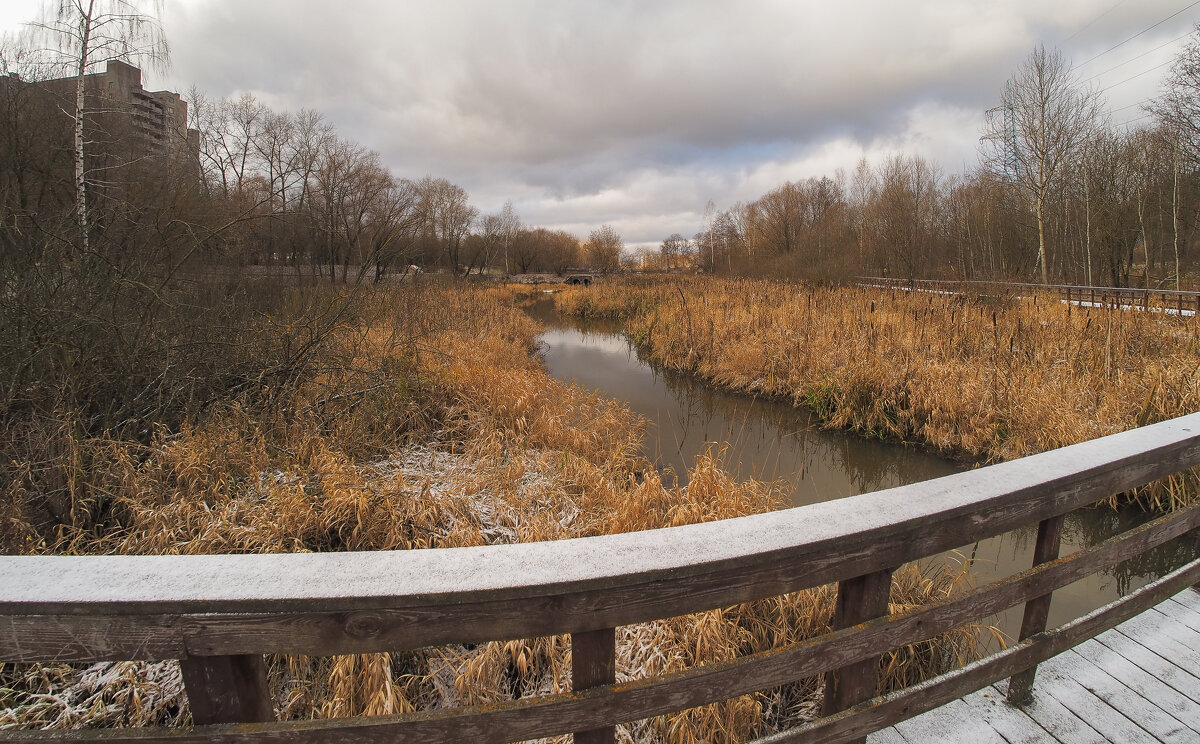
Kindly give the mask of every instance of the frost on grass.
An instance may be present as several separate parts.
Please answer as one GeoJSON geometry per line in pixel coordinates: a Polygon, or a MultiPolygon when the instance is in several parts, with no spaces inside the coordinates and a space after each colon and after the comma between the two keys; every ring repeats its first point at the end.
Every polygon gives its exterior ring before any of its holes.
{"type": "Polygon", "coordinates": [[[154,662],[106,662],[87,665],[47,664],[2,665],[0,673],[0,728],[71,729],[85,727],[132,727],[152,725],[179,726],[190,716],[178,663],[174,661],[154,662]]]}
{"type": "MultiPolygon", "coordinates": [[[[507,453],[497,459],[474,452],[454,452],[423,445],[401,449],[387,459],[356,467],[359,488],[405,494],[412,498],[396,500],[396,510],[411,509],[415,500],[425,508],[436,507],[437,523],[427,544],[440,545],[509,543],[540,534],[549,523],[556,537],[567,537],[580,512],[553,464],[562,455],[533,451],[507,453]]],[[[0,664],[0,729],[57,729],[185,725],[191,719],[177,661],[155,663],[127,662],[85,664],[0,664]]],[[[440,649],[416,655],[424,684],[416,702],[429,707],[452,707],[474,699],[500,699],[545,694],[563,689],[565,671],[548,661],[562,653],[551,640],[440,649]]],[[[246,488],[242,497],[247,503],[268,500],[276,491],[299,489],[325,498],[327,506],[336,498],[337,486],[314,475],[278,471],[264,472],[246,488]]],[[[306,676],[311,683],[314,669],[287,664],[275,686],[285,690],[306,676]]],[[[311,699],[297,706],[288,702],[293,696],[284,695],[284,717],[306,717],[321,709],[325,702],[311,699]]],[[[337,672],[349,662],[334,659],[328,681],[314,685],[335,697],[339,694],[336,680],[349,676],[337,672]]],[[[400,676],[400,666],[414,662],[412,654],[380,671],[383,676],[400,676]]]]}

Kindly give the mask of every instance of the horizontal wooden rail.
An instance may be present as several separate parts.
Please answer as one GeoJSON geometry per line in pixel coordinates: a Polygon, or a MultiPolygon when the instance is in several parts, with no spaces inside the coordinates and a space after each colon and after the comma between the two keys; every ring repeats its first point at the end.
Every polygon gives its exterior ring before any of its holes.
{"type": "MultiPolygon", "coordinates": [[[[558,542],[441,550],[368,553],[204,556],[0,557],[0,662],[184,659],[190,695],[221,678],[233,695],[197,720],[262,720],[262,678],[253,660],[267,653],[333,654],[384,651],[570,633],[580,648],[576,692],[496,706],[364,719],[202,726],[191,732],[144,730],[63,733],[5,732],[0,740],[318,742],[334,735],[346,741],[507,741],[579,731],[589,740],[608,740],[611,725],[702,705],[833,670],[865,670],[887,649],[915,643],[1049,592],[1200,527],[1200,509],[1192,506],[1083,551],[913,612],[871,619],[887,609],[870,578],[919,559],[1069,512],[1110,495],[1200,464],[1200,413],[1063,449],[918,484],[836,501],[714,523],[558,542]],[[612,684],[612,629],[623,624],[655,620],[836,582],[852,588],[843,597],[845,627],[820,638],[739,659],[631,683],[612,684]]],[[[826,726],[846,718],[839,710],[874,692],[855,671],[852,685],[830,699],[826,726]]],[[[858,723],[843,730],[848,741],[862,735],[858,723]]],[[[1043,648],[1048,635],[1036,632],[1029,647],[1043,648]]],[[[1017,658],[1036,664],[1038,651],[1017,658]]]]}
{"type": "MultiPolygon", "coordinates": [[[[806,641],[725,662],[619,685],[612,684],[580,694],[566,694],[475,709],[340,721],[312,721],[238,728],[233,735],[218,727],[207,727],[204,733],[182,741],[231,741],[252,731],[269,741],[316,742],[334,727],[370,740],[452,742],[471,736],[480,741],[506,741],[505,737],[534,738],[563,732],[570,721],[576,725],[595,726],[629,721],[702,705],[786,683],[868,658],[880,647],[894,648],[918,642],[1073,582],[1200,527],[1200,507],[1190,507],[1186,512],[1161,518],[1071,556],[1048,563],[956,597],[806,641]],[[484,721],[491,722],[491,733],[485,730],[484,721]]],[[[35,738],[52,740],[181,741],[179,733],[166,738],[159,731],[133,731],[120,732],[64,732],[53,734],[20,734],[16,740],[35,738]]]]}
{"type": "Polygon", "coordinates": [[[905,690],[878,698],[808,725],[758,740],[757,744],[777,744],[818,741],[829,744],[849,741],[932,709],[1014,674],[1077,645],[1141,613],[1200,580],[1200,560],[1195,560],[1116,601],[1055,629],[1041,633],[1001,652],[905,690]]]}

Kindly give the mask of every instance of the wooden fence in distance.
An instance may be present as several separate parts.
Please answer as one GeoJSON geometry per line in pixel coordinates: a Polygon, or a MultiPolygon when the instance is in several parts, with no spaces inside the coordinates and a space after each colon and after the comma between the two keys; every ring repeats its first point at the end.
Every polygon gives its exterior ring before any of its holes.
{"type": "Polygon", "coordinates": [[[882,277],[859,277],[854,281],[858,286],[946,294],[1003,297],[1024,294],[1054,294],[1071,303],[1087,307],[1118,309],[1131,308],[1184,315],[1200,314],[1200,292],[1116,287],[1106,287],[950,280],[913,280],[882,277]]]}

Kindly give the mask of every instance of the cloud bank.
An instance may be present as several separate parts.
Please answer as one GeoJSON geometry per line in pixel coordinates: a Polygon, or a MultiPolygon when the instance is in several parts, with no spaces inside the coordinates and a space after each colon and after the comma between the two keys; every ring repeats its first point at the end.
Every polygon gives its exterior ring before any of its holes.
{"type": "MultiPolygon", "coordinates": [[[[166,5],[164,23],[174,51],[172,72],[152,85],[185,90],[194,84],[213,97],[252,93],[276,108],[321,110],[342,134],[378,151],[399,176],[439,175],[461,184],[486,213],[510,198],[525,221],[580,233],[609,222],[632,244],[654,244],[670,233],[694,234],[710,199],[719,207],[754,198],[784,181],[851,170],[862,156],[874,161],[900,150],[932,158],[949,174],[973,167],[983,111],[996,104],[1005,80],[1038,42],[1059,47],[1078,64],[1081,79],[1118,67],[1088,83],[1103,88],[1123,120],[1141,116],[1137,103],[1155,94],[1164,68],[1119,84],[1120,80],[1170,60],[1200,13],[1188,10],[1110,52],[1111,47],[1182,9],[1187,3],[1150,0],[1102,7],[1086,0],[994,2],[934,0],[903,2],[549,2],[376,1],[183,0],[166,5]]],[[[1,13],[0,27],[31,18],[38,4],[17,0],[1,13]]]]}

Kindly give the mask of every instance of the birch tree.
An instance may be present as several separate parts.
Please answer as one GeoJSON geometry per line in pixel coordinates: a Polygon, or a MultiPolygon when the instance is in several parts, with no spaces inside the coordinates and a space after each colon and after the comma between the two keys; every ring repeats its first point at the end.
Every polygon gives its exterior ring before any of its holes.
{"type": "Polygon", "coordinates": [[[85,93],[85,75],[99,65],[118,60],[139,66],[165,67],[169,60],[169,49],[160,22],[161,2],[140,3],[132,0],[59,0],[44,7],[41,20],[31,25],[35,35],[75,79],[74,125],[75,191],[75,213],[80,233],[81,247],[85,253],[89,251],[91,221],[88,195],[89,177],[87,166],[88,141],[85,125],[90,113],[85,93]]]}
{"type": "Polygon", "coordinates": [[[984,141],[990,166],[1018,187],[1034,214],[1038,236],[1037,261],[1042,283],[1049,283],[1046,236],[1047,206],[1053,193],[1060,187],[1066,167],[1076,158],[1086,139],[1101,117],[1103,101],[1096,91],[1082,87],[1076,83],[1070,64],[1059,51],[1037,46],[1006,84],[1000,106],[987,111],[984,141]]]}

